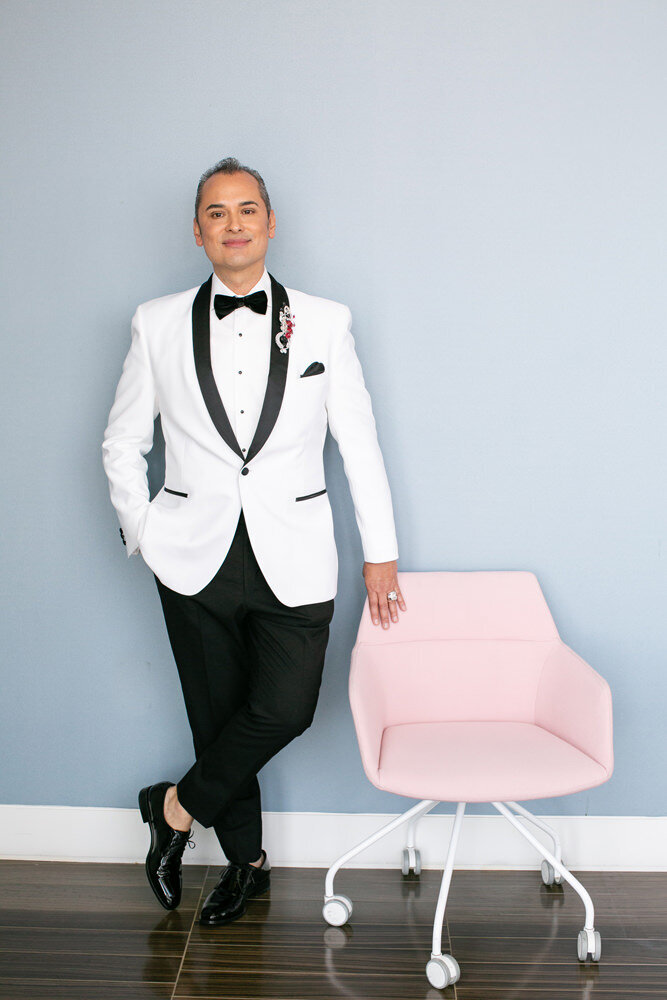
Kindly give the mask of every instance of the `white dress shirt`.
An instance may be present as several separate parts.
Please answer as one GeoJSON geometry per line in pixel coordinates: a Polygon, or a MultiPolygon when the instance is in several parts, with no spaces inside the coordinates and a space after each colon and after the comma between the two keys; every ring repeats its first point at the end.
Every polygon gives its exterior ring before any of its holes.
{"type": "Polygon", "coordinates": [[[238,307],[222,319],[217,318],[213,305],[215,294],[238,295],[222,282],[214,272],[212,278],[210,312],[211,362],[214,379],[237,440],[244,453],[249,450],[258,422],[267,386],[270,361],[272,300],[270,276],[265,268],[260,279],[246,294],[262,290],[267,291],[267,313],[262,315],[245,306],[238,307]]]}

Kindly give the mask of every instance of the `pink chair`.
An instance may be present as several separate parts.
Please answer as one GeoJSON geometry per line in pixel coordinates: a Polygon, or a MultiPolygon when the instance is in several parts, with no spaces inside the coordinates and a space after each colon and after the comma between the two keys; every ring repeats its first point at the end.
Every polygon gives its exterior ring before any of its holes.
{"type": "Polygon", "coordinates": [[[568,881],[585,905],[585,924],[577,939],[578,960],[600,960],[601,936],[594,928],[594,907],[588,892],[563,864],[558,833],[515,801],[561,796],[597,786],[608,780],[613,771],[612,702],[608,683],[561,640],[534,573],[521,571],[482,571],[478,572],[402,572],[398,577],[408,610],[387,630],[372,624],[366,602],[353,653],[349,686],[352,711],[365,773],[375,787],[423,800],[338,859],[326,875],[323,915],[327,923],[339,927],[349,920],[353,906],[348,897],[334,894],[334,874],[354,856],[403,823],[409,822],[402,867],[403,874],[422,871],[415,836],[417,821],[442,800],[458,803],[434,920],[431,957],[425,968],[431,986],[442,989],[460,978],[458,962],[441,950],[444,914],[466,802],[489,802],[543,855],[542,878],[546,885],[568,881]],[[554,848],[550,851],[523,825],[527,820],[550,837],[554,848]]]}

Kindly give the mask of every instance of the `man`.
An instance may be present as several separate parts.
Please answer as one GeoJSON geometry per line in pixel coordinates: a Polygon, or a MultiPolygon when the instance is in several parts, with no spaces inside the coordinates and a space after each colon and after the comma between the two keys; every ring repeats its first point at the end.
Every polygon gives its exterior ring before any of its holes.
{"type": "Polygon", "coordinates": [[[337,559],[321,454],[328,425],[342,453],[364,551],[363,571],[373,621],[387,628],[405,607],[396,576],[397,547],[390,494],[369,398],[353,344],[350,309],[339,303],[283,287],[264,267],[269,240],[275,237],[276,221],[263,180],[256,171],[229,157],[202,175],[196,194],[194,236],[213,265],[213,275],[200,287],[140,304],[132,321],[132,339],[104,437],[103,460],[128,556],[139,552],[154,573],[193,735],[196,762],[178,782],[162,781],[141,789],[138,804],[152,834],[145,868],[151,888],[165,909],[177,907],[181,897],[181,861],[193,819],[214,829],[228,861],[219,883],[205,901],[199,921],[210,926],[229,922],[244,914],[246,899],[268,889],[270,866],[261,842],[261,803],[257,772],[276,753],[311,724],[317,702],[337,583],[337,559]],[[150,503],[144,455],[152,448],[154,419],[160,412],[166,452],[165,484],[150,503]]]}

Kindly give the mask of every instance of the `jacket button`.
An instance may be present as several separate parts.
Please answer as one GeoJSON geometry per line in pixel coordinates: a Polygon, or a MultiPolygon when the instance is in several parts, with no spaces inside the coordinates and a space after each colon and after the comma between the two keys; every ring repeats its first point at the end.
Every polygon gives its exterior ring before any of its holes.
{"type": "Polygon", "coordinates": [[[249,473],[249,469],[247,467],[243,467],[241,471],[241,474],[245,476],[246,475],[249,473]]]}

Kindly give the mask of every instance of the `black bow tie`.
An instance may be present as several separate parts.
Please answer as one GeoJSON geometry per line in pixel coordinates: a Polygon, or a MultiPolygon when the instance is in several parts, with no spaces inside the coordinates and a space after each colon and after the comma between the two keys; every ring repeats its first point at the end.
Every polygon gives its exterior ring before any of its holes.
{"type": "Polygon", "coordinates": [[[214,309],[219,320],[228,315],[237,308],[242,306],[246,306],[257,313],[264,314],[266,313],[268,301],[266,291],[260,290],[249,295],[241,297],[218,294],[214,295],[214,309]]]}

